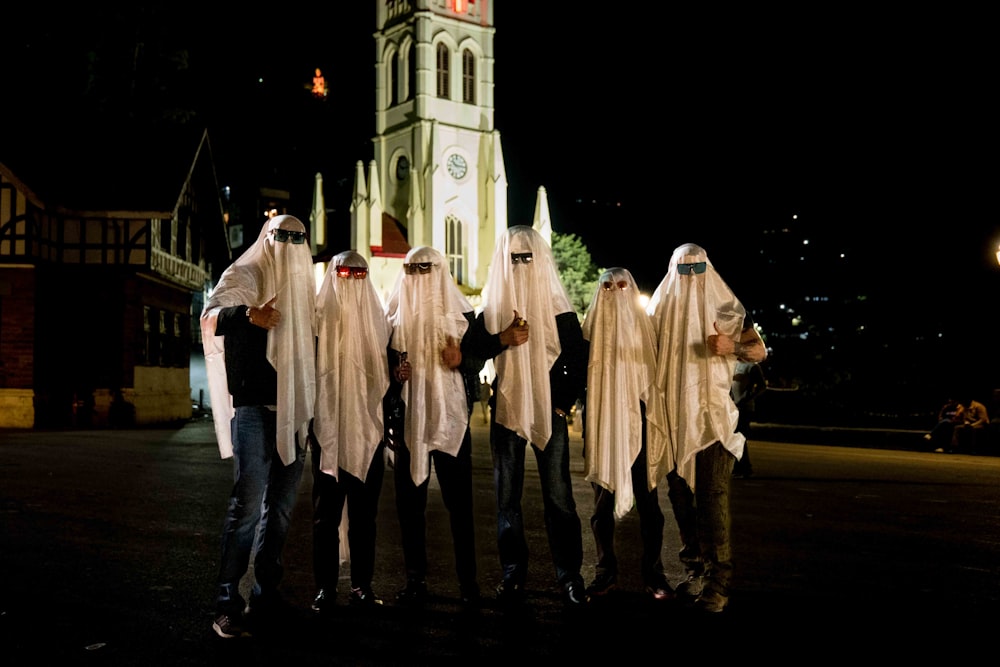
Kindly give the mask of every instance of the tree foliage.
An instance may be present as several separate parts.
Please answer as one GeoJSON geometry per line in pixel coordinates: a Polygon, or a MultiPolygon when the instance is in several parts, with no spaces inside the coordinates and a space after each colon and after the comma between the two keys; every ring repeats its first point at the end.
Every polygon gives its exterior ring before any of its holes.
{"type": "Polygon", "coordinates": [[[572,305],[582,320],[590,304],[601,271],[593,262],[589,251],[577,234],[564,234],[552,232],[552,249],[560,279],[567,290],[572,305]]]}

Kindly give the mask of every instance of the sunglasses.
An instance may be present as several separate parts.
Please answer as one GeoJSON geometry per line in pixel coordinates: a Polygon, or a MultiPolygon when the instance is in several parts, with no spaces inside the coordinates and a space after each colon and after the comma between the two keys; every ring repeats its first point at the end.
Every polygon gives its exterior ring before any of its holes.
{"type": "Polygon", "coordinates": [[[533,252],[526,252],[524,253],[511,253],[511,260],[512,264],[529,264],[533,262],[533,252]]]}
{"type": "Polygon", "coordinates": [[[341,278],[353,278],[361,280],[366,278],[368,271],[367,267],[357,267],[340,265],[335,267],[336,275],[341,278]]]}
{"type": "Polygon", "coordinates": [[[284,243],[289,241],[293,244],[304,244],[306,237],[306,232],[292,231],[278,228],[278,229],[273,230],[273,236],[275,241],[284,243]]]}
{"type": "Polygon", "coordinates": [[[688,263],[678,263],[676,266],[678,274],[683,275],[688,275],[692,273],[697,274],[701,274],[705,273],[707,267],[707,263],[703,261],[704,262],[688,263]]]}
{"type": "Polygon", "coordinates": [[[403,265],[405,273],[411,275],[419,273],[422,274],[426,274],[430,272],[434,264],[430,262],[420,262],[418,263],[408,263],[403,265]]]}
{"type": "Polygon", "coordinates": [[[615,282],[609,281],[605,281],[601,284],[604,291],[611,291],[616,289],[621,290],[626,290],[629,286],[627,281],[623,280],[615,282]]]}

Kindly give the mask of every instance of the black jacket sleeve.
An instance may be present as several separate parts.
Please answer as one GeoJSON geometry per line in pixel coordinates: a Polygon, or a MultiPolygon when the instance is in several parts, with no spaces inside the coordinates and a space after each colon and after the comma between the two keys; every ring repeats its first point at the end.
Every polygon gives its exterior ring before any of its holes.
{"type": "Polygon", "coordinates": [[[556,323],[560,341],[561,351],[550,372],[550,382],[552,394],[552,407],[560,409],[568,414],[577,400],[585,395],[589,352],[589,343],[584,339],[579,319],[575,313],[569,312],[556,315],[556,323]]]}

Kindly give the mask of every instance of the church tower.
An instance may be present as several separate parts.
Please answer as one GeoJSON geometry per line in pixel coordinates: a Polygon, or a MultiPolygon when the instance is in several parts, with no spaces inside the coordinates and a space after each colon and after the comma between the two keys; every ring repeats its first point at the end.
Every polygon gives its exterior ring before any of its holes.
{"type": "Polygon", "coordinates": [[[351,210],[351,244],[369,260],[371,278],[384,299],[391,290],[407,250],[424,245],[438,249],[447,259],[451,273],[465,292],[474,297],[484,285],[496,240],[507,229],[507,182],[499,133],[494,127],[494,49],[493,2],[489,0],[376,0],[376,78],[374,155],[366,171],[359,161],[351,210]]]}

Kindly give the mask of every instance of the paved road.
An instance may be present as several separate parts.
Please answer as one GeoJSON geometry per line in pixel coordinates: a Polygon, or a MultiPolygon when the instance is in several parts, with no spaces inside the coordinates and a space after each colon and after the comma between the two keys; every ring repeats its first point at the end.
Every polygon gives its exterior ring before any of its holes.
{"type": "MultiPolygon", "coordinates": [[[[0,654],[4,665],[269,665],[510,664],[514,661],[611,657],[632,661],[643,655],[666,661],[696,656],[699,651],[784,662],[831,658],[858,659],[978,655],[977,649],[993,649],[1000,587],[1000,458],[939,455],[856,446],[844,447],[753,441],[754,478],[734,481],[733,511],[736,578],[732,604],[723,615],[703,616],[674,603],[655,605],[642,594],[638,574],[638,527],[634,513],[622,521],[617,538],[622,571],[621,591],[583,610],[566,610],[555,587],[542,520],[537,475],[528,475],[525,510],[532,556],[527,605],[518,613],[503,612],[490,602],[472,613],[459,606],[445,510],[433,491],[429,505],[432,601],[419,613],[391,604],[392,594],[404,583],[390,474],[381,499],[376,587],[388,604],[366,613],[344,606],[330,619],[315,619],[307,608],[314,592],[311,569],[310,474],[305,475],[285,560],[284,595],[298,608],[292,624],[277,633],[223,642],[210,629],[220,523],[231,479],[231,462],[219,460],[210,420],[175,429],[54,432],[0,432],[0,654]]],[[[480,582],[488,592],[499,576],[494,544],[495,511],[487,431],[473,415],[480,582]]],[[[581,440],[573,434],[575,491],[584,531],[585,579],[593,577],[594,549],[588,523],[592,495],[582,476],[581,440]]],[[[663,493],[666,518],[664,557],[672,583],[680,577],[676,528],[663,493]]]]}

